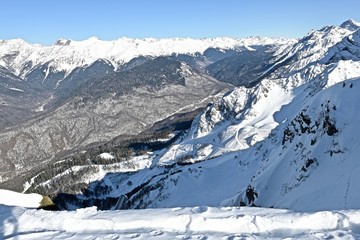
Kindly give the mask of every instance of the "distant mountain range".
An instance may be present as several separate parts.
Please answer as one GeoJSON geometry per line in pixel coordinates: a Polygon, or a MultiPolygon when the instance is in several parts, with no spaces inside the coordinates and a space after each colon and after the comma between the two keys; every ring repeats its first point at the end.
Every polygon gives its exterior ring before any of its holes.
{"type": "MultiPolygon", "coordinates": [[[[248,83],[232,76],[215,79],[217,72],[222,71],[225,66],[217,65],[214,73],[212,64],[221,64],[221,60],[234,58],[254,52],[269,58],[281,46],[290,42],[284,39],[260,38],[236,39],[225,38],[196,40],[192,39],[119,39],[115,41],[101,41],[95,38],[79,42],[61,39],[54,46],[43,46],[27,43],[20,39],[0,41],[0,48],[0,162],[3,166],[0,175],[0,181],[4,181],[16,175],[53,158],[64,151],[77,149],[96,142],[107,141],[120,135],[136,134],[150,127],[156,122],[177,113],[192,111],[205,106],[236,85],[248,83]]],[[[249,65],[258,59],[249,60],[236,59],[240,66],[233,66],[232,71],[237,71],[237,68],[249,65]]],[[[261,69],[250,72],[248,76],[258,74],[261,69]]],[[[249,76],[247,82],[254,81],[249,76]]]]}
{"type": "Polygon", "coordinates": [[[90,39],[83,42],[61,41],[56,45],[48,47],[32,46],[32,48],[47,49],[59,53],[64,49],[84,45],[89,51],[86,64],[81,66],[77,52],[72,55],[77,60],[50,60],[45,63],[38,53],[25,59],[40,59],[30,67],[18,67],[16,58],[22,53],[1,55],[5,87],[0,93],[9,111],[5,118],[13,120],[3,123],[7,128],[0,133],[0,158],[5,164],[7,173],[2,174],[4,187],[17,188],[27,181],[25,190],[49,194],[60,208],[69,209],[95,205],[102,209],[195,206],[223,206],[247,204],[246,187],[253,186],[258,195],[254,204],[266,207],[287,208],[306,211],[317,210],[360,208],[357,187],[360,166],[357,160],[360,133],[356,125],[359,119],[360,55],[360,24],[350,19],[339,26],[329,26],[309,32],[304,38],[293,40],[260,38],[192,40],[188,39],[140,40],[121,39],[114,42],[102,42],[96,39],[90,39]],[[20,97],[24,96],[24,108],[34,107],[26,121],[14,111],[20,97]],[[100,52],[90,53],[96,46],[107,51],[108,56],[117,55],[112,59],[94,57],[100,52]],[[117,47],[117,43],[126,45],[128,52],[122,55],[117,47]],[[155,51],[148,48],[153,43],[155,51]]]}
{"type": "Polygon", "coordinates": [[[273,38],[266,38],[254,37],[243,39],[222,38],[206,39],[173,38],[171,39],[154,39],[150,38],[142,39],[121,38],[114,41],[102,41],[95,37],[82,41],[76,41],[60,39],[53,46],[45,46],[27,43],[21,39],[7,40],[0,41],[0,66],[8,69],[14,74],[25,80],[35,69],[44,68],[44,81],[50,73],[55,72],[60,73],[65,76],[69,75],[73,71],[77,68],[86,67],[101,59],[106,61],[116,69],[121,68],[123,64],[128,62],[137,57],[144,56],[155,58],[161,56],[169,56],[173,54],[182,54],[191,55],[202,54],[209,49],[235,50],[238,48],[245,48],[252,50],[251,46],[281,44],[287,43],[289,39],[273,38]]]}

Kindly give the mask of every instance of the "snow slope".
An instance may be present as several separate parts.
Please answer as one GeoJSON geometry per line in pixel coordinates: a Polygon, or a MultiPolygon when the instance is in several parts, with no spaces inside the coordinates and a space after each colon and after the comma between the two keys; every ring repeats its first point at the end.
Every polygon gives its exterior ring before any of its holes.
{"type": "MultiPolygon", "coordinates": [[[[169,148],[135,157],[129,161],[139,161],[140,166],[131,169],[125,165],[116,173],[108,173],[101,167],[90,179],[94,180],[89,186],[85,195],[58,196],[58,206],[76,211],[49,212],[0,205],[0,239],[128,239],[132,238],[145,239],[270,239],[360,239],[360,211],[360,198],[358,184],[360,180],[360,167],[358,159],[360,152],[360,131],[358,124],[360,117],[360,58],[360,24],[349,20],[339,27],[331,26],[312,32],[292,46],[284,48],[277,56],[262,82],[251,88],[237,88],[209,107],[197,117],[188,133],[180,138],[169,148]],[[239,204],[246,204],[245,189],[251,184],[259,195],[255,200],[256,205],[269,208],[239,208],[239,204]],[[99,211],[95,208],[81,208],[90,204],[95,205],[96,200],[106,202],[111,198],[119,202],[107,205],[112,209],[131,208],[125,211],[99,211]],[[99,189],[111,190],[96,194],[99,189]],[[131,210],[137,208],[149,208],[142,210],[131,210]]],[[[63,48],[71,46],[72,42],[59,42],[63,48]]],[[[113,156],[105,152],[99,155],[105,159],[113,156]]]]}
{"type": "Polygon", "coordinates": [[[88,208],[70,212],[63,211],[59,212],[49,212],[41,210],[31,210],[0,205],[0,239],[7,239],[92,239],[210,239],[323,239],[358,239],[360,235],[360,211],[328,211],[312,213],[299,213],[285,210],[254,208],[213,208],[204,206],[189,208],[156,209],[117,211],[96,211],[96,208],[88,208]]]}
{"type": "MultiPolygon", "coordinates": [[[[128,200],[122,208],[188,207],[201,205],[212,206],[239,206],[241,202],[247,202],[245,190],[250,183],[260,195],[255,201],[257,206],[283,208],[301,211],[313,211],[343,209],[360,209],[360,196],[357,185],[360,180],[360,166],[358,162],[360,151],[360,130],[357,125],[360,118],[360,101],[359,97],[360,78],[340,83],[325,89],[310,98],[307,91],[302,88],[301,94],[296,95],[288,105],[284,106],[274,114],[270,110],[271,121],[261,117],[262,122],[273,121],[278,125],[269,132],[268,136],[245,148],[238,150],[221,147],[225,144],[220,140],[213,142],[221,136],[228,134],[232,137],[224,137],[226,143],[233,141],[232,148],[243,146],[234,142],[241,135],[227,129],[233,126],[226,122],[214,127],[208,134],[195,139],[190,131],[187,137],[168,149],[152,153],[149,159],[152,163],[142,170],[128,174],[115,173],[107,175],[100,181],[90,184],[89,191],[106,186],[113,189],[110,194],[98,196],[99,198],[127,196],[128,200]]],[[[63,209],[74,209],[84,206],[85,196],[80,195],[77,202],[59,200],[63,209]]],[[[233,124],[241,124],[234,120],[233,124]]]]}
{"type": "Polygon", "coordinates": [[[280,65],[273,68],[273,73],[259,84],[251,88],[238,88],[224,96],[221,101],[209,106],[207,110],[196,118],[189,132],[169,148],[156,153],[152,157],[151,167],[130,175],[120,175],[121,182],[115,175],[105,176],[104,180],[90,187],[95,188],[107,183],[115,189],[109,196],[118,197],[126,195],[129,199],[127,208],[167,207],[185,207],[202,205],[215,206],[238,206],[241,201],[246,201],[245,190],[250,183],[259,194],[254,204],[264,207],[286,208],[302,211],[311,211],[360,208],[360,196],[357,187],[360,177],[358,158],[360,141],[360,132],[358,126],[360,103],[359,95],[360,75],[357,58],[346,58],[340,45],[348,46],[349,52],[356,53],[360,45],[358,35],[360,30],[354,31],[338,27],[326,27],[318,31],[313,32],[303,39],[299,40],[300,47],[294,46],[296,53],[289,52],[284,54],[285,61],[279,57],[280,65]],[[337,58],[328,58],[328,53],[334,53],[337,58]]]}
{"type": "MultiPolygon", "coordinates": [[[[286,64],[280,58],[281,66],[276,68],[272,74],[258,85],[250,89],[238,88],[226,96],[218,103],[210,107],[195,120],[192,128],[186,138],[172,147],[159,158],[158,165],[167,165],[176,163],[192,163],[210,159],[217,164],[201,163],[203,173],[199,175],[200,183],[192,184],[192,188],[198,186],[195,191],[185,186],[191,182],[181,184],[181,177],[177,184],[183,187],[182,192],[200,191],[204,195],[204,189],[212,189],[226,200],[230,191],[234,194],[222,204],[232,204],[240,198],[245,199],[244,191],[249,183],[261,194],[255,203],[261,206],[287,208],[305,211],[310,210],[339,209],[359,208],[359,194],[355,187],[359,179],[357,155],[359,155],[359,133],[357,125],[359,118],[359,60],[344,54],[343,46],[347,46],[348,52],[357,53],[360,45],[358,36],[359,32],[337,27],[327,27],[318,31],[312,32],[298,43],[301,47],[294,45],[295,51],[284,55],[286,64]]],[[[208,200],[205,192],[203,199],[207,204],[218,205],[221,197],[215,196],[208,200]]],[[[191,205],[200,202],[181,198],[182,203],[191,205]]],[[[170,206],[175,203],[165,199],[170,206]]],[[[176,193],[170,193],[169,200],[176,193]]]]}
{"type": "MultiPolygon", "coordinates": [[[[209,174],[210,170],[205,172],[198,177],[201,181],[197,190],[203,193],[205,189],[212,189],[225,198],[233,190],[234,197],[222,203],[232,204],[241,197],[245,200],[244,190],[249,183],[261,194],[255,203],[264,206],[271,206],[301,210],[346,209],[360,207],[358,200],[360,196],[355,186],[360,179],[358,171],[359,139],[360,133],[357,126],[359,118],[359,90],[360,78],[358,53],[360,48],[359,28],[350,30],[346,28],[330,26],[318,31],[314,31],[294,45],[294,51],[290,50],[279,62],[280,66],[276,67],[272,74],[258,85],[250,89],[238,88],[226,96],[218,103],[210,107],[194,121],[193,127],[186,138],[172,147],[160,157],[158,164],[165,165],[175,163],[191,163],[206,160],[216,161],[216,168],[209,164],[201,163],[202,168],[212,168],[219,173],[209,174]],[[234,185],[242,192],[238,195],[234,185]]],[[[213,203],[204,197],[206,203],[216,205],[220,199],[212,198],[213,203]]],[[[198,203],[183,199],[189,205],[198,203]]],[[[190,188],[182,191],[191,192],[190,188]]]]}
{"type": "Polygon", "coordinates": [[[262,201],[259,197],[259,204],[279,206],[300,210],[339,209],[360,208],[359,202],[360,196],[357,190],[357,183],[360,179],[359,171],[360,166],[357,160],[359,153],[359,140],[360,132],[357,126],[360,116],[358,112],[360,108],[358,95],[360,78],[340,83],[322,91],[313,97],[312,102],[304,100],[301,110],[292,120],[285,123],[273,132],[279,136],[270,139],[274,142],[271,147],[263,145],[259,147],[259,151],[267,149],[262,158],[261,169],[252,180],[258,189],[262,189],[262,201]]]}
{"type": "MultiPolygon", "coordinates": [[[[186,139],[179,145],[174,146],[159,162],[173,162],[177,158],[188,154],[197,155],[198,149],[206,148],[206,154],[200,153],[201,157],[196,157],[195,161],[213,157],[225,152],[245,149],[266,138],[279,123],[274,120],[275,113],[279,111],[281,107],[290,104],[294,107],[294,111],[281,114],[284,115],[289,114],[288,118],[295,116],[300,109],[301,100],[292,102],[297,95],[299,100],[309,94],[312,96],[323,89],[345,80],[360,77],[360,62],[358,57],[360,49],[360,28],[355,31],[351,31],[346,28],[329,26],[320,30],[311,32],[297,43],[290,49],[286,50],[278,60],[271,68],[272,72],[268,77],[255,87],[251,88],[240,87],[223,97],[221,101],[208,108],[205,113],[196,120],[188,139],[186,139]],[[344,53],[344,48],[348,54],[344,53]]],[[[287,118],[283,117],[282,121],[287,118]]]]}

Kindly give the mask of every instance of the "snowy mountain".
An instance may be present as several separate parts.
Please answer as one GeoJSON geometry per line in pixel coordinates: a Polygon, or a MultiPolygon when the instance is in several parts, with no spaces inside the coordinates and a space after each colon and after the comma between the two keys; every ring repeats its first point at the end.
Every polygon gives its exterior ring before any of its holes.
{"type": "Polygon", "coordinates": [[[340,25],[341,28],[345,28],[351,31],[355,31],[359,29],[360,25],[359,23],[351,19],[348,20],[344,22],[340,25]]]}
{"type": "MultiPolygon", "coordinates": [[[[235,59],[245,68],[265,56],[270,60],[272,55],[285,45],[293,44],[293,40],[266,38],[233,39],[225,38],[195,40],[191,39],[130,39],[124,38],[113,41],[102,41],[94,38],[83,41],[60,40],[53,46],[44,46],[27,43],[20,39],[0,41],[0,68],[3,78],[0,87],[0,94],[2,114],[0,118],[0,162],[3,166],[0,176],[0,183],[20,174],[33,171],[33,167],[37,167],[71,151],[75,151],[95,143],[108,141],[120,135],[135,135],[144,130],[150,128],[154,123],[179,113],[190,112],[206,106],[223,95],[227,91],[233,89],[234,85],[245,85],[257,79],[263,68],[252,71],[245,81],[240,82],[231,75],[227,77],[209,73],[216,62],[226,59],[235,59]],[[259,52],[252,60],[245,61],[246,55],[259,52]]],[[[219,64],[216,68],[221,73],[226,66],[219,64]]],[[[231,70],[237,72],[237,66],[232,66],[231,70]]],[[[6,183],[5,187],[15,189],[6,183]]],[[[18,187],[23,184],[11,183],[18,187]]]]}
{"type": "MultiPolygon", "coordinates": [[[[23,92],[28,92],[30,87],[37,89],[43,97],[39,99],[29,106],[30,110],[35,111],[39,109],[43,109],[45,105],[49,108],[55,104],[59,104],[59,99],[66,99],[77,92],[89,79],[100,81],[104,77],[117,72],[124,72],[149,60],[165,56],[180,62],[185,62],[195,69],[205,73],[204,69],[210,64],[222,59],[245,51],[254,53],[259,46],[274,46],[274,48],[291,43],[293,40],[277,38],[264,38],[254,37],[243,39],[220,38],[212,39],[183,39],[179,38],[169,39],[135,39],[123,38],[113,41],[102,41],[95,37],[82,41],[76,41],[60,39],[54,45],[46,46],[31,44],[19,39],[0,41],[0,70],[7,75],[7,80],[15,78],[29,84],[17,89],[23,92]]],[[[6,87],[1,90],[13,90],[16,88],[6,87]]],[[[268,55],[272,55],[269,48],[268,55]]]]}
{"type": "Polygon", "coordinates": [[[298,105],[306,101],[311,101],[312,97],[323,90],[339,82],[360,76],[358,61],[356,61],[356,53],[359,49],[359,30],[353,33],[339,27],[331,26],[311,33],[297,43],[274,63],[271,69],[272,73],[258,85],[251,88],[240,87],[223,97],[221,101],[209,108],[195,122],[189,140],[196,142],[206,136],[206,141],[219,143],[226,150],[238,150],[245,149],[266,138],[273,129],[280,123],[276,121],[276,116],[285,115],[284,119],[292,119],[302,108],[298,105]],[[286,105],[294,106],[294,112],[282,113],[281,108],[286,105]],[[350,57],[342,50],[345,48],[354,53],[354,57],[350,57]],[[348,58],[342,57],[344,54],[348,58]]]}
{"type": "MultiPolygon", "coordinates": [[[[358,95],[360,77],[358,56],[360,44],[359,31],[345,27],[328,26],[317,31],[313,31],[293,45],[279,49],[267,71],[263,72],[265,78],[253,87],[239,87],[228,93],[197,116],[187,132],[163,149],[150,152],[140,157],[132,157],[116,168],[119,173],[108,173],[109,166],[99,165],[85,178],[86,190],[75,195],[59,194],[53,199],[61,207],[67,209],[96,205],[101,209],[125,208],[188,207],[201,205],[214,206],[231,206],[248,203],[245,191],[248,185],[253,186],[258,194],[254,204],[265,207],[287,208],[304,211],[359,208],[359,196],[355,187],[359,179],[357,157],[359,144],[357,126],[359,104],[358,95]],[[147,162],[139,167],[136,163],[140,160],[147,162]]],[[[41,186],[52,190],[52,182],[50,181],[41,186]]],[[[76,173],[82,167],[71,169],[76,173]]]]}
{"type": "MultiPolygon", "coordinates": [[[[356,189],[357,175],[358,132],[356,126],[359,106],[358,95],[360,80],[359,60],[360,44],[360,29],[353,20],[339,26],[328,26],[312,32],[298,41],[267,48],[253,46],[253,50],[267,62],[254,72],[249,71],[239,72],[241,76],[251,76],[246,84],[242,84],[216,100],[194,119],[190,128],[186,130],[166,132],[164,139],[155,134],[160,128],[149,132],[155,136],[128,140],[116,140],[63,157],[57,158],[46,167],[37,169],[35,173],[27,176],[26,189],[43,193],[53,194],[53,200],[61,209],[74,209],[96,205],[100,209],[152,208],[156,207],[235,206],[247,204],[246,188],[251,184],[258,194],[254,204],[265,207],[288,208],[301,211],[360,208],[356,189]]],[[[130,108],[129,115],[137,109],[139,101],[135,94],[144,95],[156,92],[169,93],[169,86],[195,86],[196,91],[203,89],[211,83],[220,84],[208,74],[220,79],[228,72],[228,79],[245,66],[256,65],[260,58],[256,58],[247,62],[238,56],[250,54],[242,49],[235,52],[231,50],[209,50],[195,56],[181,54],[163,58],[137,58],[128,64],[124,71],[116,71],[99,81],[91,80],[81,90],[82,95],[91,97],[89,102],[84,98],[76,98],[75,111],[89,111],[100,100],[96,113],[102,115],[108,114],[109,109],[117,109],[116,102],[105,100],[132,91],[124,99],[134,99],[134,108],[130,108]],[[139,84],[143,89],[128,87],[126,79],[133,79],[131,83],[139,84]],[[136,82],[139,76],[147,81],[136,82]],[[101,89],[105,89],[108,94],[102,95],[101,89]],[[199,79],[206,80],[199,86],[199,79]],[[233,59],[239,64],[230,64],[233,59]]],[[[169,109],[177,111],[178,107],[165,109],[164,115],[148,122],[147,126],[168,116],[158,126],[166,126],[172,119],[169,109]]],[[[156,102],[152,105],[148,99],[142,108],[145,115],[139,115],[142,122],[152,115],[146,111],[163,105],[156,102]]],[[[99,132],[107,129],[103,126],[85,134],[99,136],[99,132]]],[[[122,133],[110,128],[107,133],[114,132],[113,137],[122,133]]],[[[202,97],[214,87],[204,90],[202,97]]],[[[81,138],[81,142],[72,143],[92,143],[81,138]]],[[[54,118],[50,125],[57,123],[58,118],[54,118]]],[[[58,115],[67,116],[64,109],[58,115]]],[[[185,96],[189,88],[185,88],[182,92],[185,96]]],[[[117,124],[124,124],[127,120],[121,120],[117,124]]],[[[107,137],[96,140],[104,141],[107,137]]],[[[213,94],[220,93],[223,88],[213,94]]],[[[136,118],[132,118],[131,126],[136,118]]]]}
{"type": "Polygon", "coordinates": [[[20,39],[8,40],[4,40],[0,42],[0,65],[10,70],[16,75],[25,80],[31,72],[40,67],[46,65],[44,82],[48,75],[55,72],[59,73],[63,73],[65,77],[77,68],[88,66],[101,59],[109,62],[115,69],[135,58],[141,56],[157,57],[170,55],[174,53],[179,54],[191,54],[202,53],[209,48],[228,49],[233,49],[237,47],[248,47],[256,45],[267,45],[285,43],[289,41],[287,39],[259,38],[255,37],[244,39],[221,38],[207,39],[174,38],[170,39],[139,39],[121,38],[114,41],[102,41],[95,37],[81,41],[77,41],[61,39],[51,46],[43,46],[36,44],[30,44],[20,39]]]}
{"type": "MultiPolygon", "coordinates": [[[[359,109],[357,86],[360,79],[348,80],[360,75],[356,54],[359,49],[359,30],[353,32],[337,27],[326,27],[299,40],[287,54],[274,63],[273,71],[269,77],[253,88],[240,87],[224,97],[219,103],[210,107],[196,119],[191,130],[186,138],[166,151],[158,160],[158,165],[167,165],[175,163],[190,163],[202,161],[200,167],[207,168],[207,161],[216,162],[216,169],[220,173],[209,176],[209,183],[197,189],[218,189],[224,199],[232,191],[236,200],[237,191],[244,191],[248,184],[255,186],[260,195],[257,205],[306,210],[359,208],[357,191],[352,187],[357,181],[357,174],[350,171],[358,168],[356,159],[358,140],[358,134],[355,119],[359,119],[356,109],[359,109]],[[225,185],[229,187],[229,181],[237,185],[223,193],[220,189],[225,185]],[[220,171],[222,165],[226,171],[220,171]],[[215,183],[210,179],[217,179],[215,183]],[[226,175],[225,180],[221,175],[226,175]]],[[[216,202],[213,196],[208,204],[220,205],[220,198],[216,202]]],[[[189,205],[200,203],[190,201],[189,205]]],[[[203,173],[198,178],[205,177],[203,173]]],[[[207,198],[201,198],[205,203],[207,198]]],[[[201,183],[208,183],[202,179],[201,183]]],[[[241,197],[245,199],[243,192],[241,197]]]]}
{"type": "MultiPolygon", "coordinates": [[[[54,59],[25,73],[30,67],[20,68],[11,60],[22,54],[15,53],[2,57],[0,71],[3,101],[11,101],[24,92],[18,90],[28,87],[37,93],[40,85],[32,84],[47,75],[45,69],[49,66],[62,74],[51,77],[56,90],[45,89],[46,94],[52,93],[55,100],[41,109],[44,113],[25,123],[0,133],[0,154],[7,164],[5,171],[19,170],[23,174],[3,183],[2,186],[16,188],[23,184],[23,191],[49,194],[58,208],[69,211],[50,212],[0,205],[0,238],[52,239],[117,238],[131,239],[168,238],[199,239],[282,239],[286,238],[311,239],[359,239],[360,207],[358,185],[360,178],[359,152],[360,131],[357,125],[360,115],[360,24],[351,19],[338,26],[326,26],[294,42],[263,44],[264,39],[238,40],[224,39],[195,41],[190,39],[152,40],[135,40],[123,39],[115,41],[127,41],[131,50],[121,58],[99,60],[100,52],[94,55],[94,63],[88,55],[87,67],[73,55],[74,61],[64,60],[63,66],[54,59]],[[155,47],[153,52],[139,53],[133,49],[151,45],[155,47]],[[181,42],[176,54],[169,50],[174,42],[181,42]],[[68,87],[75,82],[76,94],[68,87]],[[36,164],[27,163],[30,155],[36,164]],[[32,170],[23,172],[24,166],[32,170]],[[126,135],[130,131],[137,134],[126,135]]],[[[0,204],[36,207],[42,195],[25,195],[0,189],[0,204]],[[10,199],[19,199],[18,205],[10,199]]],[[[60,39],[56,45],[47,47],[32,45],[28,49],[67,49],[77,44],[95,48],[97,38],[81,42],[60,39]]],[[[110,42],[103,42],[98,45],[111,55],[110,42]]],[[[26,49],[23,59],[42,59],[30,54],[26,49]]],[[[24,43],[16,40],[18,48],[24,43]]]]}

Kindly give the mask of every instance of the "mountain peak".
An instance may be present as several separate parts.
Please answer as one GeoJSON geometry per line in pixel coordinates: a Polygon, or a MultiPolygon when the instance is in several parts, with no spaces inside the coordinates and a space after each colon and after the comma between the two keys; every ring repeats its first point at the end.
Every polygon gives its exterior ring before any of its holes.
{"type": "Polygon", "coordinates": [[[94,43],[94,44],[102,41],[96,36],[93,36],[89,38],[82,41],[82,42],[93,43],[94,43]]]}
{"type": "Polygon", "coordinates": [[[350,19],[346,21],[341,24],[340,27],[343,28],[347,29],[351,31],[355,31],[359,29],[360,29],[360,23],[355,21],[356,20],[350,19]]]}
{"type": "Polygon", "coordinates": [[[66,39],[61,39],[63,38],[59,39],[58,39],[55,44],[56,45],[61,46],[65,46],[70,45],[71,41],[72,40],[66,39]]]}

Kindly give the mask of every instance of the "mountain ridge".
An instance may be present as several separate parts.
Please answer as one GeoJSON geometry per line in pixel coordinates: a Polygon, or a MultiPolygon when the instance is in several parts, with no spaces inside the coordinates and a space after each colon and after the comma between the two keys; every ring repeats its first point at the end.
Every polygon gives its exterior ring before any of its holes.
{"type": "MultiPolygon", "coordinates": [[[[207,73],[209,64],[225,58],[232,58],[244,51],[250,52],[259,50],[253,44],[275,44],[261,54],[270,57],[277,48],[292,41],[283,38],[279,44],[276,39],[255,37],[246,39],[223,38],[198,40],[190,39],[120,39],[113,41],[101,41],[95,38],[80,42],[61,41],[52,46],[31,45],[20,39],[0,41],[0,66],[6,76],[11,85],[0,86],[4,93],[0,95],[2,107],[5,109],[0,132],[2,142],[1,160],[6,165],[1,182],[8,177],[8,171],[15,173],[26,166],[50,160],[61,151],[66,151],[79,145],[108,140],[122,134],[137,133],[154,123],[149,121],[159,121],[174,114],[192,110],[205,106],[215,98],[219,98],[219,93],[229,90],[233,87],[230,77],[223,79],[227,83],[223,83],[207,73]],[[121,124],[121,118],[124,122],[123,127],[115,128],[116,124],[121,124]],[[126,110],[136,106],[142,106],[130,112],[126,110]],[[112,114],[105,112],[112,108],[112,114]],[[137,122],[130,126],[129,121],[137,122]],[[130,127],[125,132],[124,126],[130,127]],[[28,149],[21,152],[17,149],[28,149]],[[75,51],[79,45],[81,50],[75,51]],[[155,102],[159,104],[151,108],[155,102]],[[11,97],[17,93],[17,98],[11,97]],[[80,120],[75,122],[75,116],[80,120]],[[185,98],[185,92],[189,97],[185,98]]],[[[258,69],[248,77],[249,81],[263,69],[258,69]]],[[[244,67],[251,63],[244,62],[244,67]]]]}
{"type": "MultiPolygon", "coordinates": [[[[337,57],[328,62],[329,54],[343,52],[339,46],[351,44],[351,51],[355,53],[359,50],[358,32],[336,27],[326,27],[317,31],[313,31],[293,45],[289,46],[276,57],[271,68],[271,73],[256,85],[248,88],[241,86],[228,93],[197,116],[189,130],[169,146],[159,151],[145,153],[139,157],[130,158],[130,162],[142,159],[142,166],[133,166],[131,172],[124,168],[124,172],[103,174],[96,181],[91,181],[83,194],[71,195],[58,195],[55,200],[63,209],[86,206],[100,200],[97,206],[102,209],[115,208],[110,202],[110,197],[120,200],[119,208],[132,208],[181,207],[201,205],[216,206],[232,206],[242,204],[246,201],[245,189],[249,185],[253,186],[259,195],[254,204],[266,207],[274,207],[295,209],[299,211],[359,208],[357,200],[359,196],[354,186],[358,179],[358,165],[356,159],[359,133],[354,119],[359,119],[358,110],[358,96],[357,92],[360,76],[357,59],[337,57]]],[[[87,176],[92,179],[97,176],[97,172],[87,176]]]]}
{"type": "Polygon", "coordinates": [[[239,46],[263,45],[265,44],[284,43],[292,40],[280,38],[266,38],[254,37],[243,39],[224,38],[204,39],[177,38],[163,39],[152,39],[154,38],[140,39],[120,38],[113,41],[103,41],[94,37],[81,41],[66,40],[66,44],[46,46],[42,46],[38,44],[30,44],[21,39],[9,40],[4,40],[0,41],[0,58],[6,57],[12,60],[10,64],[4,60],[0,61],[0,65],[9,69],[16,75],[25,78],[28,72],[35,67],[50,62],[49,66],[56,72],[65,72],[65,77],[69,75],[76,67],[83,67],[91,64],[97,60],[102,59],[106,59],[112,64],[115,69],[118,69],[120,65],[127,62],[136,57],[143,56],[150,56],[155,57],[174,54],[172,53],[183,54],[189,54],[202,53],[210,47],[224,49],[235,48],[239,46]],[[16,53],[20,51],[26,51],[20,56],[16,53]]]}

